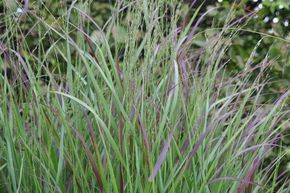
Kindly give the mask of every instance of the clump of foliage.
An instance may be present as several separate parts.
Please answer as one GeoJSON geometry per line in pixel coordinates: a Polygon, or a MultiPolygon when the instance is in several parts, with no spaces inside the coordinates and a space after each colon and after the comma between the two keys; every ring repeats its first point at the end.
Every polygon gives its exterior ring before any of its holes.
{"type": "MultiPolygon", "coordinates": [[[[91,15],[92,1],[83,0],[60,5],[63,11],[56,17],[50,7],[41,2],[29,2],[17,12],[4,6],[4,14],[0,22],[5,30],[0,39],[0,67],[3,72],[0,77],[0,192],[194,192],[234,192],[238,193],[245,192],[289,192],[287,171],[281,171],[279,165],[290,150],[278,143],[284,135],[281,130],[290,125],[286,115],[290,115],[285,107],[290,93],[289,89],[273,100],[263,101],[264,88],[267,84],[266,72],[271,66],[273,61],[266,57],[256,66],[252,66],[252,56],[248,59],[242,71],[233,76],[228,74],[225,67],[229,61],[226,53],[231,47],[231,43],[239,34],[231,28],[239,28],[231,12],[228,13],[228,20],[222,28],[215,28],[206,32],[196,30],[209,11],[202,15],[198,15],[200,6],[186,23],[180,12],[182,5],[179,1],[171,0],[167,1],[143,0],[117,2],[107,22],[100,26],[91,15]],[[279,152],[270,164],[265,161],[275,147],[279,147],[279,152]],[[27,31],[22,30],[24,24],[31,25],[32,20],[34,25],[27,31]],[[197,43],[201,33],[205,38],[202,44],[197,43]],[[43,16],[39,9],[47,10],[48,18],[43,16]]],[[[252,55],[257,52],[253,48],[252,55]]]]}

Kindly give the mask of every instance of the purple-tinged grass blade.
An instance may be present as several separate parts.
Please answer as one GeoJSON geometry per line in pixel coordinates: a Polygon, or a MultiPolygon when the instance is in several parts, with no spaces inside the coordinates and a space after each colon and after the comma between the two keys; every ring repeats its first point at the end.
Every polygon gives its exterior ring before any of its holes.
{"type": "Polygon", "coordinates": [[[23,67],[24,71],[26,74],[26,75],[23,73],[22,72],[20,69],[19,65],[18,65],[16,61],[15,64],[16,69],[18,69],[18,70],[21,75],[23,83],[26,86],[27,90],[30,86],[30,81],[28,80],[32,78],[27,65],[26,66],[26,62],[23,59],[19,53],[13,50],[11,50],[17,57],[20,63],[23,67]]]}
{"type": "Polygon", "coordinates": [[[164,146],[160,155],[159,156],[157,161],[154,167],[153,171],[150,176],[148,180],[150,181],[150,182],[154,180],[155,177],[160,169],[161,166],[165,159],[167,153],[169,149],[170,145],[171,142],[174,134],[175,127],[173,127],[170,132],[167,142],[164,146]]]}
{"type": "Polygon", "coordinates": [[[190,41],[193,37],[195,33],[197,28],[202,21],[205,17],[205,16],[211,12],[212,11],[216,9],[217,9],[217,7],[213,7],[215,8],[212,8],[206,11],[206,12],[201,15],[193,27],[190,33],[187,38],[186,42],[188,45],[190,41]]]}
{"type": "Polygon", "coordinates": [[[102,158],[102,162],[104,170],[104,173],[107,174],[107,167],[108,169],[107,162],[107,157],[106,153],[104,153],[102,158]]]}
{"type": "Polygon", "coordinates": [[[262,144],[254,145],[241,151],[236,155],[238,156],[244,154],[246,154],[251,151],[253,151],[260,148],[265,147],[281,147],[281,146],[274,143],[266,143],[262,144]]]}
{"type": "Polygon", "coordinates": [[[159,105],[155,103],[157,102],[153,102],[154,108],[155,108],[156,116],[155,115],[156,123],[156,127],[158,127],[160,121],[160,117],[161,111],[159,106],[157,106],[159,105]]]}
{"type": "Polygon", "coordinates": [[[123,74],[122,65],[121,67],[120,62],[116,61],[116,65],[118,77],[121,85],[122,90],[124,90],[124,86],[123,83],[124,85],[123,80],[123,74]]]}
{"type": "Polygon", "coordinates": [[[285,92],[285,93],[280,96],[275,102],[275,104],[274,102],[275,106],[279,106],[282,102],[283,100],[289,96],[290,92],[290,88],[288,88],[285,92]]]}
{"type": "MultiPolygon", "coordinates": [[[[87,126],[89,130],[90,138],[94,148],[95,152],[99,152],[98,151],[98,147],[97,140],[94,130],[93,132],[93,124],[91,120],[87,114],[86,113],[87,123],[88,125],[87,126]]],[[[96,153],[96,159],[99,160],[100,160],[100,157],[97,156],[100,156],[96,153]]],[[[103,167],[104,171],[107,169],[103,167]]]]}
{"type": "Polygon", "coordinates": [[[192,137],[194,133],[200,125],[202,121],[204,118],[205,113],[203,113],[199,118],[197,121],[197,122],[193,128],[192,128],[188,137],[184,143],[181,149],[181,153],[184,154],[187,148],[192,137]]]}
{"type": "Polygon", "coordinates": [[[277,177],[277,180],[279,181],[281,179],[283,178],[283,176],[286,176],[286,178],[290,178],[290,168],[288,168],[280,174],[279,174],[279,176],[277,177]],[[288,173],[288,174],[287,173],[288,173]],[[286,175],[287,174],[287,175],[286,175]]]}
{"type": "Polygon", "coordinates": [[[29,71],[28,66],[27,66],[25,61],[23,59],[21,55],[17,52],[13,50],[11,50],[18,58],[18,59],[20,63],[23,67],[26,74],[28,78],[31,78],[31,75],[29,71]]]}
{"type": "Polygon", "coordinates": [[[222,178],[217,178],[213,179],[208,182],[210,184],[222,181],[238,181],[248,184],[250,184],[258,186],[262,186],[262,185],[252,181],[248,181],[240,178],[230,177],[220,177],[222,178]]]}
{"type": "MultiPolygon", "coordinates": [[[[246,130],[242,133],[241,138],[241,140],[246,137],[249,136],[245,144],[246,145],[250,143],[255,136],[254,130],[263,123],[263,119],[269,114],[272,109],[268,109],[270,110],[261,111],[263,112],[259,114],[258,113],[254,121],[251,122],[246,130]]],[[[274,104],[274,107],[279,106],[285,98],[289,96],[290,92],[290,89],[289,89],[277,99],[274,104]]],[[[283,115],[278,118],[278,119],[271,127],[268,132],[269,135],[273,129],[280,121],[286,115],[283,115]]],[[[236,146],[237,144],[239,142],[236,142],[236,146]]]]}
{"type": "Polygon", "coordinates": [[[230,116],[233,113],[230,112],[226,113],[222,115],[211,124],[201,136],[198,141],[194,144],[191,151],[189,155],[189,161],[192,158],[199,148],[204,140],[212,130],[216,127],[219,122],[224,120],[230,116]]]}
{"type": "Polygon", "coordinates": [[[143,137],[143,140],[146,148],[148,152],[149,150],[149,143],[147,133],[142,121],[140,114],[136,111],[136,107],[135,110],[137,114],[138,119],[141,129],[143,137]]]}
{"type": "Polygon", "coordinates": [[[252,167],[249,168],[244,177],[242,182],[241,182],[239,187],[236,192],[237,193],[243,193],[243,192],[247,193],[251,193],[252,187],[254,185],[252,185],[253,182],[254,183],[254,176],[257,169],[260,163],[260,161],[256,159],[257,160],[254,160],[252,167]],[[248,183],[244,183],[248,181],[252,182],[251,184],[248,183]]]}
{"type": "Polygon", "coordinates": [[[245,15],[240,18],[239,18],[231,23],[231,24],[228,25],[230,26],[226,26],[226,28],[230,28],[239,24],[244,20],[254,15],[255,13],[256,15],[256,12],[252,12],[250,13],[245,15]]]}
{"type": "Polygon", "coordinates": [[[188,73],[186,68],[186,64],[184,60],[181,60],[180,62],[183,75],[184,82],[185,86],[185,103],[186,107],[188,103],[189,92],[189,88],[188,77],[188,73]]]}
{"type": "MultiPolygon", "coordinates": [[[[26,89],[28,89],[29,85],[28,84],[29,82],[26,76],[22,71],[20,68],[19,64],[17,62],[13,61],[8,52],[8,50],[10,49],[6,48],[5,47],[0,41],[0,49],[2,53],[3,51],[4,57],[5,58],[7,62],[11,63],[12,65],[18,72],[26,89]]],[[[14,79],[10,81],[10,84],[13,85],[15,83],[16,79],[14,79]]],[[[15,54],[18,55],[19,55],[18,53],[14,51],[15,54]]],[[[5,74],[7,74],[6,71],[6,67],[5,70],[5,74]]]]}
{"type": "MultiPolygon", "coordinates": [[[[248,125],[245,131],[241,134],[240,139],[235,142],[235,146],[238,145],[239,142],[245,138],[248,137],[247,142],[250,142],[253,138],[255,135],[254,130],[262,124],[264,118],[268,112],[269,111],[262,111],[260,114],[259,110],[263,108],[261,107],[257,109],[255,113],[256,115],[254,120],[248,124],[248,125]]],[[[246,142],[245,146],[247,144],[246,142]]]]}
{"type": "Polygon", "coordinates": [[[64,90],[66,94],[68,94],[70,90],[69,84],[70,83],[66,82],[64,90]]]}
{"type": "MultiPolygon", "coordinates": [[[[198,0],[193,0],[190,6],[192,8],[195,4],[197,1],[198,0]]],[[[205,0],[202,1],[204,2],[205,0]]]]}
{"type": "Polygon", "coordinates": [[[85,150],[87,156],[92,167],[92,168],[97,180],[99,190],[101,191],[99,192],[103,192],[103,184],[101,176],[97,168],[97,166],[93,158],[93,154],[92,154],[83,137],[74,127],[73,130],[77,137],[80,139],[81,143],[85,150]]]}
{"type": "Polygon", "coordinates": [[[120,10],[124,2],[124,0],[118,0],[118,4],[114,14],[116,19],[117,17],[118,19],[118,16],[120,12],[120,10]]]}
{"type": "Polygon", "coordinates": [[[24,5],[23,10],[24,14],[27,14],[28,12],[29,4],[29,0],[24,0],[24,5]]]}
{"type": "Polygon", "coordinates": [[[130,121],[132,121],[134,117],[135,110],[136,109],[132,106],[130,114],[130,121]]]}
{"type": "MultiPolygon", "coordinates": [[[[189,144],[191,139],[192,139],[194,133],[201,124],[203,119],[204,119],[205,115],[205,112],[203,112],[198,119],[196,123],[190,131],[188,138],[186,139],[181,149],[181,154],[183,155],[185,152],[189,144]]],[[[213,106],[212,105],[217,98],[217,95],[214,95],[211,101],[211,105],[209,106],[213,106]]],[[[175,158],[175,163],[177,163],[178,159],[178,157],[175,158]]]]}
{"type": "Polygon", "coordinates": [[[71,186],[72,184],[72,180],[73,174],[70,174],[69,179],[68,177],[68,181],[66,185],[66,189],[65,193],[69,193],[70,191],[71,186]]]}
{"type": "MultiPolygon", "coordinates": [[[[97,139],[94,131],[93,130],[93,126],[92,122],[89,117],[90,116],[86,115],[88,125],[91,141],[95,150],[95,152],[98,152],[98,148],[97,139]]],[[[102,162],[104,172],[106,175],[107,169],[106,158],[106,154],[104,154],[104,156],[102,162]]],[[[98,154],[96,154],[96,159],[99,160],[100,160],[100,158],[98,154]]],[[[104,137],[104,132],[102,127],[101,130],[102,134],[104,137]]]]}

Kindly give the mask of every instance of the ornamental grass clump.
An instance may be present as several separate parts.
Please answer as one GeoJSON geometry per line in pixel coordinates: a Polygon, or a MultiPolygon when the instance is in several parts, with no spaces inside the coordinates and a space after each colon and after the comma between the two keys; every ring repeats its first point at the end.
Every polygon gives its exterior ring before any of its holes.
{"type": "Polygon", "coordinates": [[[64,12],[56,17],[45,3],[32,2],[23,15],[15,14],[7,8],[0,22],[6,27],[0,39],[0,65],[2,72],[0,82],[0,192],[154,192],[240,193],[261,192],[265,193],[280,192],[289,192],[289,173],[279,171],[281,161],[290,150],[280,145],[281,131],[288,121],[289,112],[286,106],[290,90],[285,91],[275,99],[265,100],[264,86],[271,83],[266,71],[271,67],[272,61],[267,58],[255,65],[250,57],[242,72],[232,75],[226,70],[229,59],[225,57],[232,39],[238,36],[243,22],[250,18],[235,19],[232,12],[227,15],[224,27],[201,30],[199,26],[210,12],[216,9],[211,9],[200,15],[198,6],[187,22],[183,22],[181,10],[182,3],[174,0],[169,1],[137,0],[135,1],[118,1],[112,14],[104,26],[100,26],[90,14],[90,1],[73,1],[70,5],[65,5],[64,12]],[[279,149],[278,156],[267,165],[265,161],[274,148],[279,149]],[[46,11],[49,16],[48,20],[38,12],[37,7],[46,11]],[[33,27],[25,31],[22,26],[26,23],[33,22],[33,27]]]}

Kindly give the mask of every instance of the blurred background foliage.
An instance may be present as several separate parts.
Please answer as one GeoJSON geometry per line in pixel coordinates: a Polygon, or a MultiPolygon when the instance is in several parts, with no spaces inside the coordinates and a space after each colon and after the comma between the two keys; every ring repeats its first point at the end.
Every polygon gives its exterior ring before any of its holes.
{"type": "MultiPolygon", "coordinates": [[[[201,48],[205,43],[209,34],[212,33],[213,27],[223,27],[231,10],[233,11],[231,17],[237,21],[242,18],[240,23],[239,34],[231,40],[232,45],[228,50],[227,55],[230,60],[227,65],[228,73],[232,75],[244,69],[249,57],[253,57],[255,62],[250,65],[254,66],[266,58],[273,63],[269,72],[269,83],[266,89],[271,93],[281,94],[290,84],[290,23],[290,0],[242,0],[238,1],[228,0],[197,0],[194,6],[190,7],[192,0],[184,0],[184,4],[179,9],[180,16],[186,21],[186,18],[191,16],[192,9],[196,9],[202,4],[200,16],[205,12],[214,7],[218,8],[208,13],[199,28],[199,32],[205,31],[195,38],[196,46],[201,48]],[[244,18],[245,14],[249,16],[244,18]]],[[[46,57],[44,53],[58,37],[44,26],[43,28],[38,25],[39,19],[59,30],[67,30],[72,38],[75,32],[65,22],[67,17],[64,13],[69,7],[73,1],[69,0],[29,0],[29,13],[22,18],[22,14],[25,5],[25,1],[9,0],[0,0],[0,18],[5,18],[0,20],[0,36],[10,34],[4,37],[13,37],[13,43],[10,38],[5,44],[21,52],[21,46],[27,46],[32,53],[20,53],[27,56],[37,54],[39,58],[46,57]],[[38,42],[39,37],[47,39],[46,43],[42,44],[40,49],[38,42]],[[13,29],[8,26],[19,25],[19,30],[15,31],[6,30],[13,29]],[[26,39],[23,41],[23,34],[26,39]]],[[[114,7],[115,1],[101,0],[94,0],[88,1],[80,0],[75,4],[83,7],[99,26],[103,27],[114,12],[114,7]]],[[[50,63],[46,65],[56,73],[62,73],[65,69],[65,60],[58,56],[60,52],[53,55],[47,56],[50,63]]],[[[113,35],[115,40],[121,44],[126,42],[128,29],[120,23],[113,28],[113,35]]],[[[290,142],[289,135],[290,122],[284,129],[283,145],[289,146],[290,142]]],[[[101,32],[91,25],[91,29],[85,30],[90,32],[91,38],[98,41],[101,32]]],[[[288,159],[285,159],[281,169],[290,168],[290,155],[288,152],[288,159]]],[[[83,21],[71,21],[78,18],[70,17],[71,23],[80,23],[80,28],[84,26],[83,21]]],[[[59,39],[59,49],[64,49],[66,41],[59,39]]],[[[273,95],[265,96],[265,100],[271,100],[273,95]]],[[[275,151],[269,157],[270,162],[275,156],[275,151]]],[[[140,27],[140,39],[142,39],[142,30],[145,30],[140,27]]],[[[170,17],[170,13],[166,13],[166,17],[170,17]]],[[[130,15],[125,17],[130,20],[130,15]]]]}
{"type": "MultiPolygon", "coordinates": [[[[273,81],[279,81],[271,88],[276,92],[281,92],[290,85],[290,51],[289,47],[290,37],[290,29],[289,25],[290,17],[290,1],[286,0],[249,0],[247,1],[242,1],[237,8],[237,17],[241,17],[246,14],[253,14],[246,24],[243,27],[243,29],[237,38],[233,39],[233,45],[229,51],[229,55],[232,60],[232,70],[237,69],[242,69],[254,48],[258,45],[257,52],[254,56],[255,60],[258,62],[267,57],[274,60],[273,68],[270,76],[273,81]],[[259,46],[257,42],[263,38],[259,46]]],[[[232,5],[229,1],[225,1],[219,0],[225,12],[216,12],[214,17],[221,18],[223,14],[225,14],[232,5]]]]}

